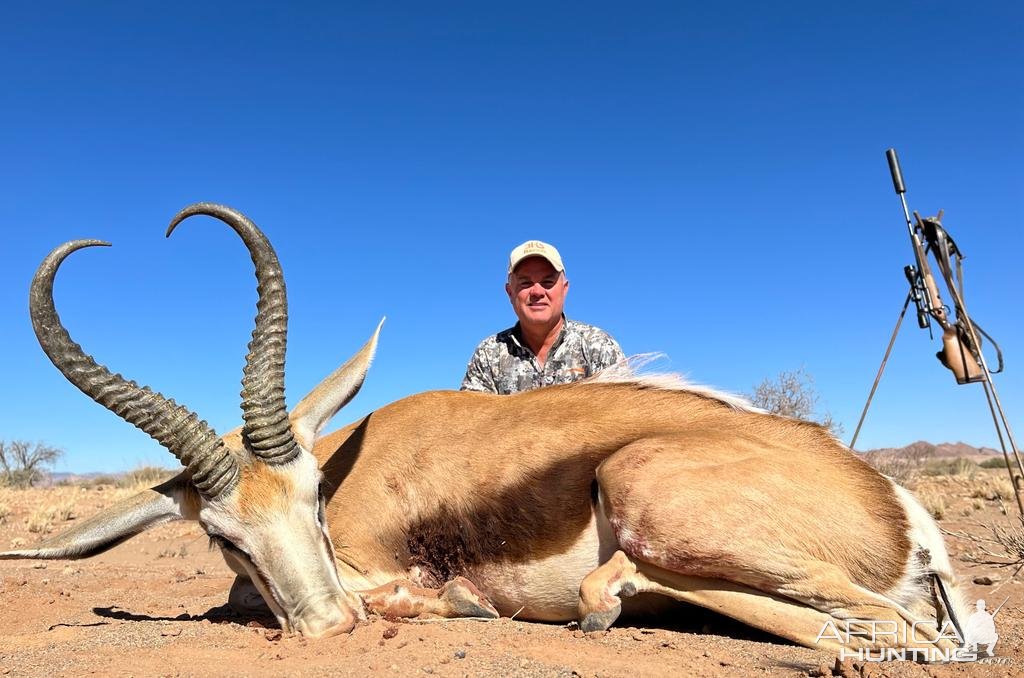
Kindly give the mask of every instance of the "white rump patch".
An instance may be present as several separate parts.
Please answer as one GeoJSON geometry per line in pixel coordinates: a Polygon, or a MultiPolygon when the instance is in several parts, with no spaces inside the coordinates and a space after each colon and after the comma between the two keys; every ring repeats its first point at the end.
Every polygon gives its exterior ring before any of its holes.
{"type": "Polygon", "coordinates": [[[721,402],[736,410],[757,413],[765,413],[765,411],[752,405],[747,399],[742,396],[687,381],[684,376],[674,373],[642,372],[641,370],[656,361],[665,357],[664,353],[645,353],[631,356],[610,366],[590,377],[585,381],[608,383],[627,383],[647,388],[688,392],[721,402]]]}
{"type": "Polygon", "coordinates": [[[933,572],[939,575],[947,585],[954,611],[961,623],[965,622],[970,612],[965,604],[944,543],[940,529],[930,515],[909,491],[889,479],[898,499],[906,514],[910,527],[908,536],[912,546],[903,578],[886,595],[908,609],[919,600],[930,600],[930,583],[926,578],[928,573],[933,572]],[[916,556],[919,549],[924,549],[930,557],[930,563],[922,564],[916,556]]]}

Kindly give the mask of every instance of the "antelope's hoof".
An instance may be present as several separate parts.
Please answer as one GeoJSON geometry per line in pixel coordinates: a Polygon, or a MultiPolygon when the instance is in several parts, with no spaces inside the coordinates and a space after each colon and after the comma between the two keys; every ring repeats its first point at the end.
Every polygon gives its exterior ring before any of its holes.
{"type": "Polygon", "coordinates": [[[580,622],[580,629],[585,633],[590,633],[602,631],[606,631],[616,620],[621,612],[621,605],[617,605],[613,608],[605,611],[593,611],[586,614],[580,622]]]}
{"type": "Polygon", "coordinates": [[[459,577],[445,584],[441,598],[448,603],[450,613],[452,617],[479,617],[495,619],[499,617],[499,614],[482,593],[467,579],[459,577]]]}

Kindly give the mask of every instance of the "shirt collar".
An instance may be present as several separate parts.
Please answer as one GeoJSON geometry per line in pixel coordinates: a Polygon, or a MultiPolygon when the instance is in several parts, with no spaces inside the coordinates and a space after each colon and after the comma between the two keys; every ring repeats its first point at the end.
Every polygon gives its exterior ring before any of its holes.
{"type": "MultiPolygon", "coordinates": [[[[522,334],[521,323],[517,322],[513,327],[506,331],[511,340],[521,349],[533,354],[533,352],[528,346],[522,334]]],[[[567,335],[569,321],[563,312],[562,317],[562,328],[549,350],[549,355],[553,354],[563,343],[567,335]]]]}

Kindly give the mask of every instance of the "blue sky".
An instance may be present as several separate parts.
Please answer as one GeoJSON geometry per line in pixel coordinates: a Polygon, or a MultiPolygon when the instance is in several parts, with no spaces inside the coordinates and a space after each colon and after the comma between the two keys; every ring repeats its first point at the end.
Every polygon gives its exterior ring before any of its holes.
{"type": "MultiPolygon", "coordinates": [[[[1009,367],[997,380],[1007,410],[1020,429],[1024,321],[1016,307],[1022,242],[1024,11],[1018,3],[670,3],[339,3],[13,3],[0,8],[0,229],[0,374],[4,374],[0,439],[43,440],[67,450],[60,470],[113,470],[174,461],[155,443],[79,393],[50,364],[33,337],[25,303],[31,274],[49,250],[68,239],[101,238],[115,246],[76,253],[59,271],[55,300],[71,335],[103,363],[192,407],[223,433],[240,423],[237,392],[256,299],[250,262],[235,235],[212,219],[191,219],[165,241],[165,223],[185,204],[208,199],[238,207],[262,226],[278,250],[288,281],[291,317],[287,386],[291,404],[359,347],[381,316],[388,316],[377,358],[361,395],[338,417],[337,426],[409,393],[457,386],[476,342],[513,322],[502,288],[506,253],[525,238],[547,239],[562,250],[571,283],[567,313],[610,330],[629,354],[664,351],[662,367],[728,390],[748,392],[765,377],[802,367],[814,375],[823,405],[852,432],[907,289],[902,272],[911,252],[883,155],[889,145],[900,151],[911,207],[927,214],[946,208],[946,224],[966,254],[967,299],[974,315],[1003,346],[1009,367]]],[[[995,445],[996,439],[980,387],[958,387],[933,356],[939,344],[907,321],[857,447],[900,445],[919,439],[995,445]]]]}

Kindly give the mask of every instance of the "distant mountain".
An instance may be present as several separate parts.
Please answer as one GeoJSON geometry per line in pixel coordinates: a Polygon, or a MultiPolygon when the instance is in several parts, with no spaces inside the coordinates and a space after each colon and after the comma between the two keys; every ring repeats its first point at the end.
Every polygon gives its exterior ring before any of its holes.
{"type": "Polygon", "coordinates": [[[912,456],[919,459],[931,459],[954,458],[960,457],[979,460],[995,455],[1001,455],[1001,451],[987,447],[975,447],[962,442],[933,444],[925,441],[918,441],[901,448],[880,448],[866,451],[862,454],[875,455],[901,455],[912,456]]]}

